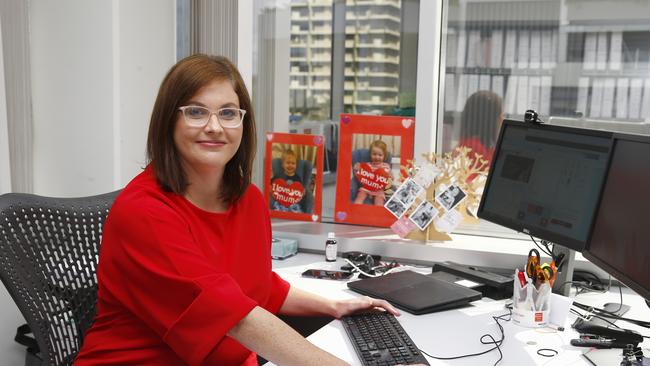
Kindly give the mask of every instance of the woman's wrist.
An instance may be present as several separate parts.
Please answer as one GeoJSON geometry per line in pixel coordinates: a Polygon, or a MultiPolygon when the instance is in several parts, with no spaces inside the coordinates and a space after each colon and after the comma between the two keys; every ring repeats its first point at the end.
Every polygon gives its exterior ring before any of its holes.
{"type": "Polygon", "coordinates": [[[337,319],[341,317],[342,313],[341,308],[342,304],[341,301],[337,300],[331,300],[329,303],[329,307],[328,311],[329,315],[337,319]]]}

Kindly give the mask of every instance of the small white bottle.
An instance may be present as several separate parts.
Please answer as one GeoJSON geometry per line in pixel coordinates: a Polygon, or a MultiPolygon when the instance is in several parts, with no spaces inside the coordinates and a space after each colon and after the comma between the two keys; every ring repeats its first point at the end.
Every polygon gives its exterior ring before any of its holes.
{"type": "Polygon", "coordinates": [[[334,232],[329,232],[328,235],[325,245],[325,251],[326,261],[331,262],[332,262],[336,261],[337,257],[337,241],[334,232]]]}

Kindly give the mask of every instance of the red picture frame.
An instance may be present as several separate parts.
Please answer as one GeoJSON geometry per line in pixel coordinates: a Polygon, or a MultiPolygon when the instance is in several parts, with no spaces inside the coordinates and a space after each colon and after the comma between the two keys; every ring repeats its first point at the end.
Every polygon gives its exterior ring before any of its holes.
{"type": "Polygon", "coordinates": [[[367,156],[372,149],[372,145],[368,144],[364,151],[360,143],[367,141],[385,140],[393,146],[393,151],[387,148],[387,153],[390,157],[390,166],[393,182],[389,185],[396,188],[405,177],[401,170],[401,166],[406,166],[408,161],[413,159],[413,153],[415,122],[414,117],[392,116],[381,116],[342,114],[340,120],[339,156],[338,161],[336,195],[334,218],[335,222],[383,227],[388,227],[397,220],[383,205],[390,197],[385,193],[381,199],[376,199],[377,193],[368,201],[368,197],[360,204],[354,202],[359,200],[359,171],[357,163],[360,157],[367,156]],[[393,160],[395,156],[399,156],[399,163],[393,160]]]}
{"type": "Polygon", "coordinates": [[[321,222],[322,200],[322,186],[324,147],[324,137],[319,135],[294,134],[269,132],[266,136],[266,141],[264,179],[264,194],[272,218],[277,218],[317,222],[321,222]],[[285,162],[289,163],[285,167],[285,162]]]}

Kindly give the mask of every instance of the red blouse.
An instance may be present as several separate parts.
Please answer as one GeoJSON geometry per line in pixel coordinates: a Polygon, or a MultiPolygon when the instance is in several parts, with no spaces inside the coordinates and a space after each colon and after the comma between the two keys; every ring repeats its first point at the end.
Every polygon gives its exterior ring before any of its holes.
{"type": "Polygon", "coordinates": [[[271,230],[268,210],[259,189],[251,185],[240,200],[223,213],[213,213],[201,210],[179,195],[163,191],[156,182],[152,169],[148,167],[128,184],[112,206],[104,227],[97,277],[99,285],[96,320],[86,334],[75,365],[127,364],[132,365],[217,365],[256,365],[256,355],[225,334],[257,305],[277,314],[288,293],[289,285],[271,270],[270,250],[271,230]]]}
{"type": "Polygon", "coordinates": [[[469,138],[461,139],[458,145],[459,147],[462,146],[468,147],[472,149],[472,153],[470,153],[472,157],[474,152],[482,155],[483,159],[487,160],[489,162],[491,161],[495,150],[494,147],[489,148],[485,146],[481,143],[480,139],[476,137],[469,138]]]}

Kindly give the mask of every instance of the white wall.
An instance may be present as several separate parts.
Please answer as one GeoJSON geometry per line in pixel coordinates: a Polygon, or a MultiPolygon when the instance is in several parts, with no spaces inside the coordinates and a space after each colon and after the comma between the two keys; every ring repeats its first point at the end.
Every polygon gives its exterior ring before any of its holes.
{"type": "Polygon", "coordinates": [[[34,128],[34,190],[36,194],[55,196],[80,196],[103,193],[122,187],[144,167],[144,153],[149,118],[158,87],[165,73],[175,61],[175,0],[143,0],[134,1],[120,0],[63,0],[57,1],[35,0],[30,3],[29,14],[30,18],[34,128]]]}
{"type": "Polygon", "coordinates": [[[4,66],[2,32],[2,28],[0,25],[0,194],[11,192],[11,181],[9,155],[8,125],[7,120],[7,108],[5,87],[4,66]]]}
{"type": "MultiPolygon", "coordinates": [[[[107,192],[124,186],[143,166],[147,130],[150,114],[159,84],[167,71],[175,61],[175,0],[57,0],[31,0],[29,4],[30,38],[34,128],[34,194],[54,196],[81,196],[107,192]]],[[[24,363],[24,349],[13,341],[15,330],[24,320],[3,286],[0,286],[0,362],[4,365],[18,365],[24,363]]],[[[0,105],[0,122],[3,110],[0,105]]],[[[5,150],[0,141],[0,149],[5,150]]]]}

